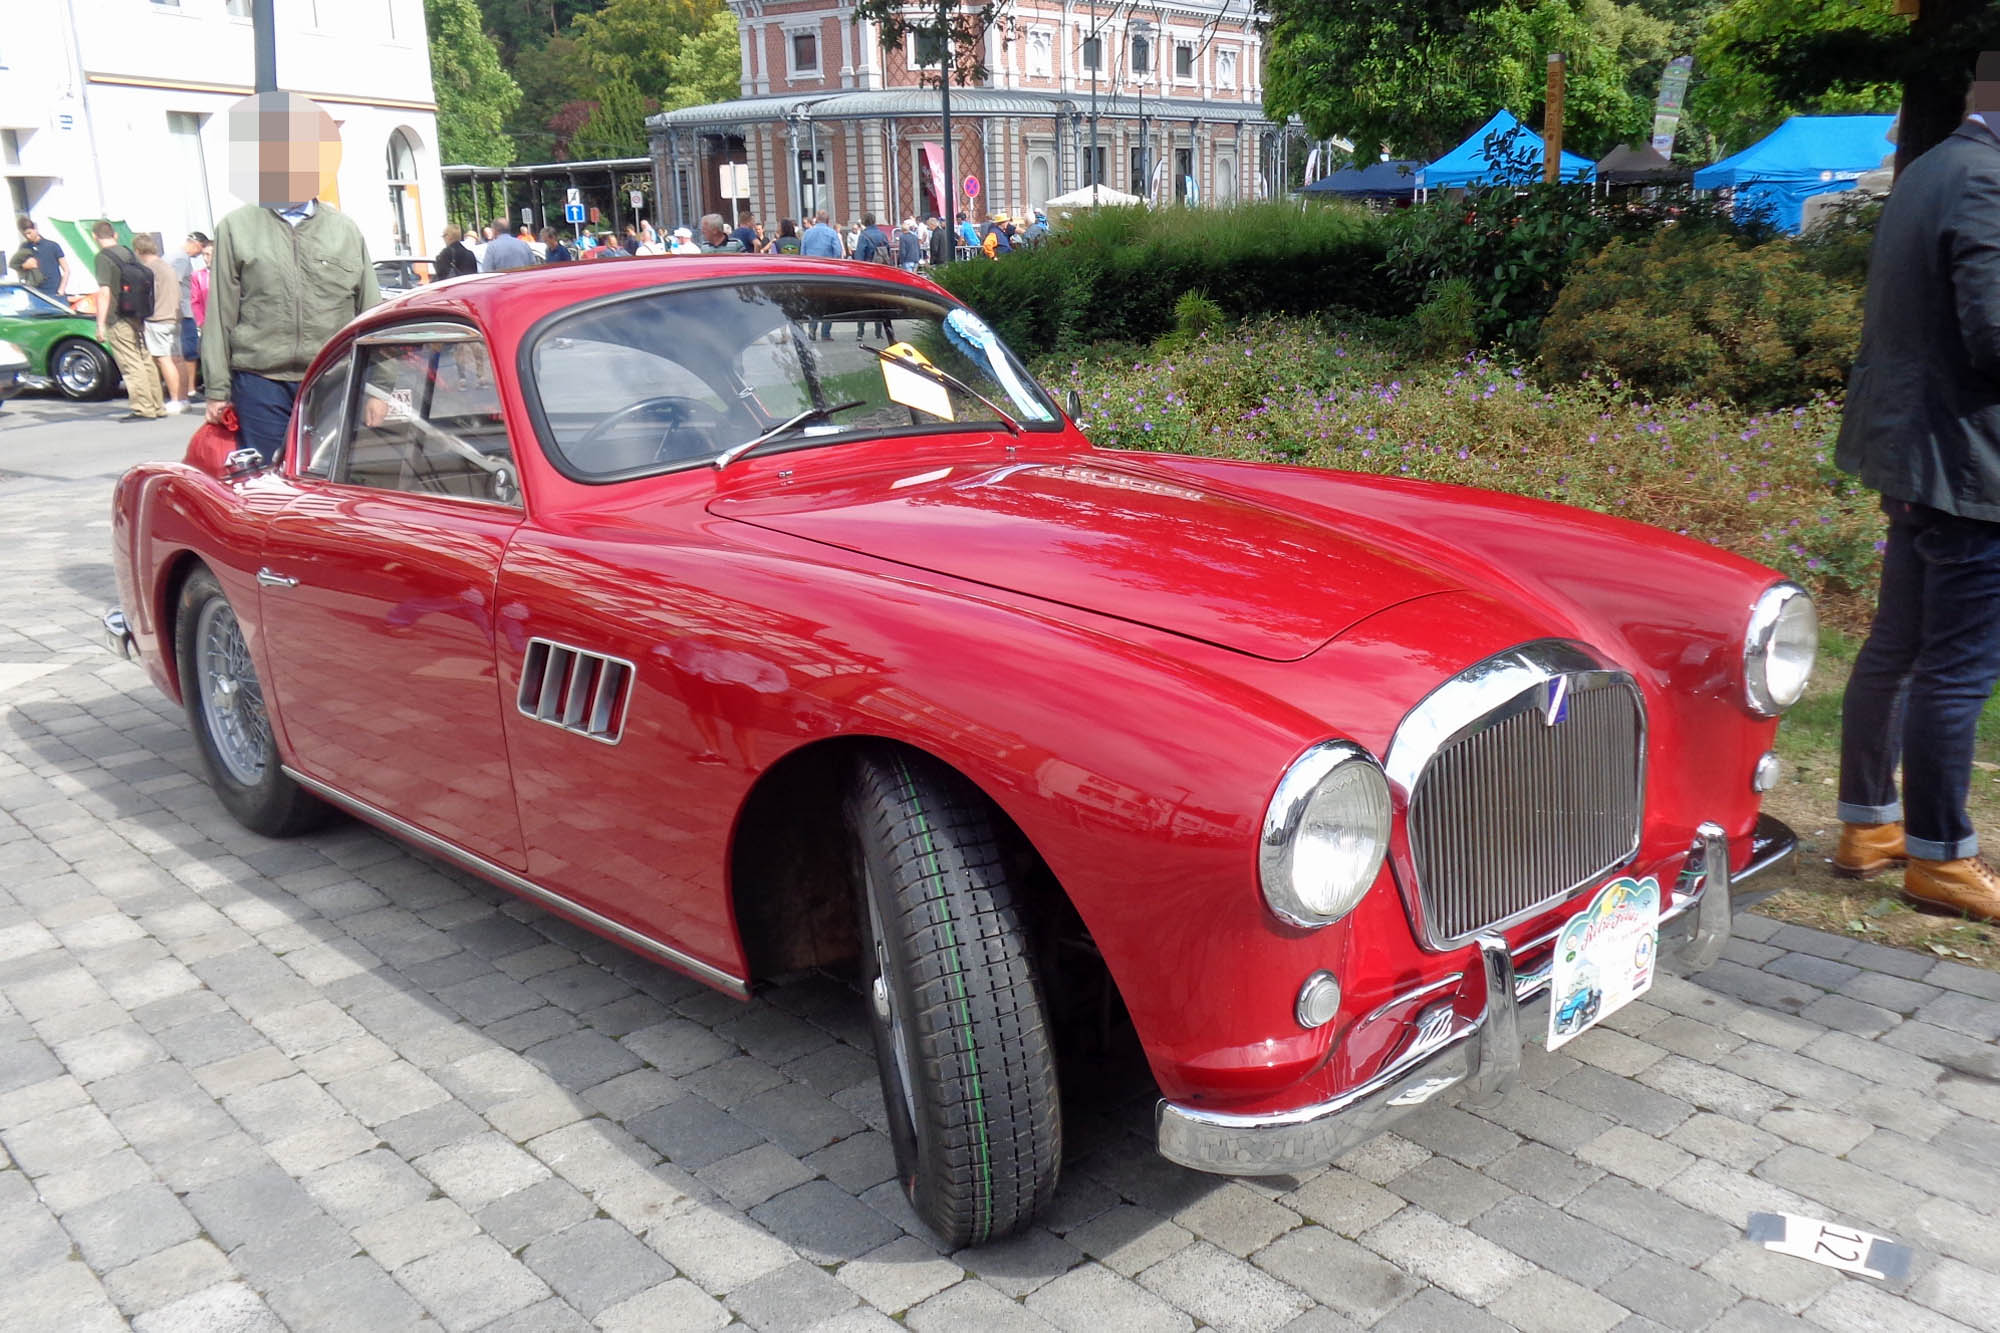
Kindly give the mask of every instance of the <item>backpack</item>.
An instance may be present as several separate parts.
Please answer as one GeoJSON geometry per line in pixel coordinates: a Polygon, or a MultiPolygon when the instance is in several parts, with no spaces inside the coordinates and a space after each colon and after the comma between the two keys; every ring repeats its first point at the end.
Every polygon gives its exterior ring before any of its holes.
{"type": "Polygon", "coordinates": [[[896,264],[896,239],[884,229],[877,228],[878,238],[877,247],[872,256],[874,262],[891,265],[896,264]]]}
{"type": "Polygon", "coordinates": [[[145,320],[152,318],[155,305],[154,277],[149,268],[125,247],[119,246],[107,251],[117,265],[118,283],[114,301],[115,314],[145,320]]]}

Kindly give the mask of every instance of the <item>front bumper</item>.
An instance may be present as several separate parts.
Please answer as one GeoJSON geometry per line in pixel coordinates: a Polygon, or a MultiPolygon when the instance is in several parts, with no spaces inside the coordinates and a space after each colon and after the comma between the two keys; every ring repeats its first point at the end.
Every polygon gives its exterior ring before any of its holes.
{"type": "MultiPolygon", "coordinates": [[[[1520,1066],[1522,1034],[1545,1031],[1552,960],[1528,969],[1516,968],[1515,954],[1529,955],[1550,942],[1551,934],[1514,949],[1496,935],[1475,941],[1478,978],[1484,997],[1481,1012],[1470,1019],[1459,1012],[1454,998],[1466,979],[1459,973],[1395,1000],[1399,1004],[1436,994],[1415,1019],[1407,1046],[1372,1079],[1326,1102],[1278,1113],[1239,1115],[1159,1102],[1156,1112],[1158,1150],[1170,1160],[1198,1170],[1227,1175],[1282,1175],[1331,1162],[1390,1127],[1395,1121],[1452,1088],[1463,1086],[1475,1105],[1497,1099],[1513,1085],[1520,1066]]],[[[1752,833],[1749,865],[1724,879],[1682,877],[1687,890],[1675,889],[1661,915],[1659,961],[1669,970],[1691,975],[1715,963],[1730,936],[1732,911],[1781,888],[1796,857],[1796,836],[1781,821],[1763,815],[1752,833]]],[[[1704,824],[1698,832],[1690,866],[1730,865],[1728,840],[1717,825],[1704,824]]]]}

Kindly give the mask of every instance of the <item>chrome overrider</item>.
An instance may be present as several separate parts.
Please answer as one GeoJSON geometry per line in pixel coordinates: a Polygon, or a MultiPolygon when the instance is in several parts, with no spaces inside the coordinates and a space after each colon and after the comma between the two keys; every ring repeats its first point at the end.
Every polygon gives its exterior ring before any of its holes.
{"type": "Polygon", "coordinates": [[[136,652],[134,636],[121,609],[113,608],[104,613],[101,620],[108,647],[124,659],[132,660],[136,652]]]}
{"type": "MultiPolygon", "coordinates": [[[[1470,1105],[1487,1104],[1505,1094],[1519,1074],[1522,1039],[1544,1030],[1553,960],[1518,969],[1515,957],[1532,955],[1551,944],[1553,932],[1512,949],[1502,936],[1490,932],[1473,941],[1468,966],[1483,997],[1480,1013],[1469,1018],[1458,1012],[1457,997],[1467,983],[1466,972],[1455,973],[1389,1000],[1383,1010],[1436,996],[1417,1014],[1406,1046],[1374,1078],[1328,1101],[1285,1112],[1239,1115],[1160,1102],[1156,1108],[1157,1148],[1166,1158],[1193,1169],[1228,1175],[1281,1175],[1330,1162],[1392,1126],[1395,1121],[1453,1088],[1462,1087],[1470,1105]]],[[[1698,828],[1684,869],[1661,914],[1659,959],[1664,969],[1688,975],[1714,964],[1730,937],[1732,910],[1754,884],[1754,897],[1764,897],[1768,880],[1785,878],[1796,858],[1796,837],[1783,823],[1763,815],[1751,835],[1751,857],[1745,868],[1725,877],[1706,874],[1707,867],[1731,865],[1728,840],[1720,826],[1707,822],[1698,828]]]]}

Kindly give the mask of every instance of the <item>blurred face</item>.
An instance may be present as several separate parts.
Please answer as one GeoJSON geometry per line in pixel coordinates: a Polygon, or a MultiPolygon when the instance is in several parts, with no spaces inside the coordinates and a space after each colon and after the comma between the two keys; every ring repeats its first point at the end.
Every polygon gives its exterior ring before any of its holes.
{"type": "Polygon", "coordinates": [[[339,131],[330,116],[310,99],[284,92],[267,92],[245,98],[229,107],[229,187],[237,197],[268,207],[300,203],[332,192],[341,154],[339,131]]]}
{"type": "Polygon", "coordinates": [[[22,232],[23,239],[30,243],[37,243],[41,238],[40,233],[38,228],[31,225],[22,232]]]}
{"type": "Polygon", "coordinates": [[[204,248],[201,242],[190,236],[184,242],[184,252],[190,258],[200,255],[204,248]]]}

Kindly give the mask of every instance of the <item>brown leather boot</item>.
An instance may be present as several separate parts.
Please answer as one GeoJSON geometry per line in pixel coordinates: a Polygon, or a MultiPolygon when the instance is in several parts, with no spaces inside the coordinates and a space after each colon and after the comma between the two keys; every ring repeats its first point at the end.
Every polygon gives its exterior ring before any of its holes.
{"type": "Polygon", "coordinates": [[[1940,907],[1993,923],[2000,923],[2000,873],[1978,856],[1943,862],[1911,859],[1906,872],[1904,896],[1921,906],[1940,907]]]}
{"type": "Polygon", "coordinates": [[[1905,863],[1907,857],[1903,825],[1899,822],[1872,825],[1844,823],[1831,868],[1837,876],[1860,879],[1868,878],[1905,863]]]}

